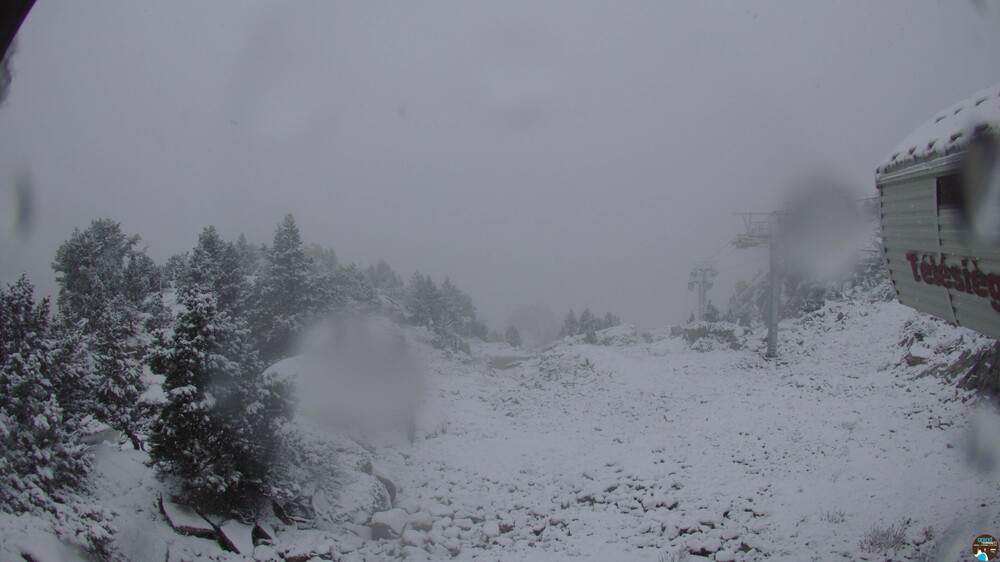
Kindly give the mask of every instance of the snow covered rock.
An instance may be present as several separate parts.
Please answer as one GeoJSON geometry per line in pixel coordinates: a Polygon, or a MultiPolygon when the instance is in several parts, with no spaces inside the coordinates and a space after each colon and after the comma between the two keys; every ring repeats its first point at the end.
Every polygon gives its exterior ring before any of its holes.
{"type": "Polygon", "coordinates": [[[390,504],[394,504],[398,488],[390,476],[388,471],[380,463],[371,463],[372,473],[385,488],[388,494],[390,504]]]}
{"type": "Polygon", "coordinates": [[[337,542],[337,548],[340,553],[346,554],[354,552],[363,547],[366,541],[364,537],[352,534],[348,534],[340,537],[337,542]]]}
{"type": "Polygon", "coordinates": [[[415,546],[407,545],[402,548],[401,551],[404,559],[409,561],[418,562],[426,562],[431,559],[428,556],[427,552],[420,548],[415,546]]]}
{"type": "Polygon", "coordinates": [[[165,500],[160,495],[159,502],[161,511],[170,526],[177,532],[186,535],[216,540],[218,536],[213,525],[191,508],[165,500]]]}
{"type": "Polygon", "coordinates": [[[436,518],[449,517],[454,514],[454,510],[450,507],[444,504],[440,503],[436,503],[429,506],[428,510],[431,515],[436,518]]]}
{"type": "Polygon", "coordinates": [[[330,492],[329,511],[316,513],[323,521],[348,521],[359,524],[363,524],[375,513],[389,509],[391,504],[389,495],[385,487],[375,476],[359,472],[346,472],[338,478],[337,485],[330,492]]]}
{"type": "Polygon", "coordinates": [[[500,535],[500,531],[499,524],[494,521],[489,521],[484,524],[483,529],[484,533],[488,538],[492,539],[497,537],[500,535]]]}
{"type": "Polygon", "coordinates": [[[921,343],[915,343],[910,346],[906,359],[908,364],[912,366],[920,365],[928,362],[932,358],[934,357],[934,351],[927,346],[921,343]]]}
{"type": "Polygon", "coordinates": [[[291,501],[287,501],[281,504],[275,502],[272,504],[275,514],[284,524],[289,525],[296,524],[306,526],[311,526],[316,517],[316,514],[312,504],[312,496],[303,496],[291,501]]]}
{"type": "Polygon", "coordinates": [[[403,544],[411,546],[422,546],[426,541],[427,535],[423,532],[412,529],[407,529],[402,535],[403,544]]]}
{"type": "Polygon", "coordinates": [[[219,528],[220,541],[227,550],[232,550],[238,554],[249,555],[254,552],[253,535],[254,527],[240,522],[236,520],[225,521],[219,528]]]}
{"type": "Polygon", "coordinates": [[[264,521],[257,521],[254,525],[252,533],[254,544],[258,544],[262,542],[273,543],[276,533],[276,532],[272,525],[264,521]]]}
{"type": "Polygon", "coordinates": [[[273,547],[266,545],[259,545],[253,551],[253,559],[257,562],[279,562],[281,559],[273,547]]]}
{"type": "Polygon", "coordinates": [[[376,513],[372,516],[371,527],[373,539],[396,539],[401,537],[407,524],[408,514],[402,509],[398,508],[376,513]]]}
{"type": "Polygon", "coordinates": [[[734,562],[736,559],[735,552],[728,550],[721,550],[715,553],[715,558],[716,562],[734,562]]]}
{"type": "Polygon", "coordinates": [[[427,531],[431,529],[433,525],[433,517],[428,511],[419,511],[409,516],[409,523],[410,527],[418,530],[427,531]]]}

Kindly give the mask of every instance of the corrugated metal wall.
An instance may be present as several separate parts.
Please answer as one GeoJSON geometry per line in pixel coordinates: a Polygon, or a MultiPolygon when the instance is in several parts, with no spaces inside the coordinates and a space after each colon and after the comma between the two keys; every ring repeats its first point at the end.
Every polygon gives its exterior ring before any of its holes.
{"type": "MultiPolygon", "coordinates": [[[[975,260],[983,272],[1000,274],[1000,249],[978,243],[969,239],[966,229],[962,228],[962,218],[957,210],[941,210],[938,219],[942,253],[949,257],[949,263],[957,264],[963,259],[975,260]]],[[[991,303],[991,297],[983,297],[956,290],[948,290],[958,324],[974,329],[996,338],[1000,339],[1000,312],[994,309],[991,303]]]]}
{"type": "Polygon", "coordinates": [[[878,179],[880,191],[880,210],[885,258],[900,302],[916,309],[1000,339],[1000,313],[993,308],[990,298],[936,285],[915,279],[911,262],[907,258],[907,254],[915,253],[921,256],[931,256],[936,263],[945,263],[951,266],[961,266],[962,260],[975,261],[983,272],[1000,274],[1000,248],[979,244],[967,237],[961,225],[961,216],[958,210],[945,208],[939,212],[937,202],[937,177],[956,172],[959,160],[949,158],[938,165],[930,164],[887,175],[878,179]]]}

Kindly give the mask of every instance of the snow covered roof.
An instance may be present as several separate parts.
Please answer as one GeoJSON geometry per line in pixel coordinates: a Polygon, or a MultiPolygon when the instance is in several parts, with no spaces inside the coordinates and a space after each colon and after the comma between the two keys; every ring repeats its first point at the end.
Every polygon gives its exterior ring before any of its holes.
{"type": "Polygon", "coordinates": [[[961,151],[967,146],[974,130],[996,133],[1000,132],[1000,82],[973,95],[969,98],[953,105],[941,112],[919,127],[902,141],[878,166],[877,173],[882,174],[912,163],[961,151]]]}

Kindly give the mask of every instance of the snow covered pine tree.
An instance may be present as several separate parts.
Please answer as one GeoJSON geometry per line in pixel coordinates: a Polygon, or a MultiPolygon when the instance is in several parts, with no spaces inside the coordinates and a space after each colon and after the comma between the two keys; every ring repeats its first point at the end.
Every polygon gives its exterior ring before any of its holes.
{"type": "Polygon", "coordinates": [[[199,507],[241,513],[251,510],[265,496],[270,484],[270,471],[277,444],[278,424],[292,414],[288,389],[261,377],[261,364],[249,343],[246,326],[219,310],[214,296],[195,285],[182,291],[178,301],[184,308],[176,320],[172,337],[168,338],[153,364],[165,375],[164,386],[168,401],[153,425],[150,438],[150,456],[160,475],[177,484],[180,498],[199,507]]]}
{"type": "Polygon", "coordinates": [[[293,217],[289,213],[275,231],[273,246],[266,252],[266,259],[250,295],[248,310],[248,320],[255,346],[265,361],[270,362],[286,357],[293,352],[294,343],[313,316],[318,312],[320,297],[310,275],[312,264],[304,250],[300,235],[293,217]]]}
{"type": "Polygon", "coordinates": [[[136,450],[142,450],[143,446],[139,434],[142,423],[139,407],[139,398],[146,388],[143,379],[142,359],[145,351],[142,340],[141,319],[137,310],[125,298],[117,297],[112,299],[94,324],[94,332],[89,345],[93,354],[95,376],[93,380],[96,400],[95,417],[126,436],[136,450]]]}
{"type": "Polygon", "coordinates": [[[60,537],[96,552],[102,552],[111,539],[111,528],[107,525],[108,512],[88,506],[80,494],[89,466],[89,460],[72,423],[66,422],[76,417],[65,415],[58,401],[56,389],[61,370],[57,354],[52,352],[60,343],[52,341],[48,315],[49,303],[47,298],[36,305],[33,296],[33,286],[24,276],[0,291],[0,510],[10,513],[30,513],[48,516],[60,537]]]}

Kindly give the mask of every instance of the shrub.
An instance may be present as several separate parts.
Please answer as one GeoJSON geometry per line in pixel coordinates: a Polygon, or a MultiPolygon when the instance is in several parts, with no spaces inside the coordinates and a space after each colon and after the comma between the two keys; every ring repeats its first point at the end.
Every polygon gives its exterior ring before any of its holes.
{"type": "Polygon", "coordinates": [[[683,549],[678,550],[670,553],[665,552],[661,552],[658,558],[658,562],[688,562],[690,558],[689,552],[683,549]]]}
{"type": "Polygon", "coordinates": [[[904,544],[905,538],[904,526],[894,524],[887,527],[883,527],[879,524],[874,524],[871,529],[864,534],[859,542],[859,547],[864,551],[871,553],[879,553],[904,544]]]}

